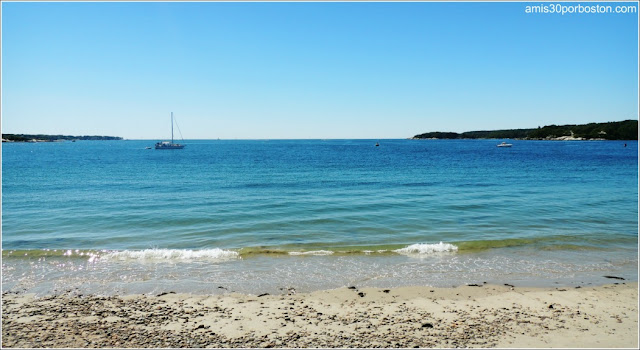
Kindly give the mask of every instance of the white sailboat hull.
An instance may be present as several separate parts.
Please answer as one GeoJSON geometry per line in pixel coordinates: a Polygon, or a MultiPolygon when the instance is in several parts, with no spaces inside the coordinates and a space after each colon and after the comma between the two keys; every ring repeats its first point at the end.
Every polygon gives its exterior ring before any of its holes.
{"type": "Polygon", "coordinates": [[[171,143],[169,142],[160,142],[155,144],[155,149],[183,149],[184,147],[184,145],[171,143]]]}

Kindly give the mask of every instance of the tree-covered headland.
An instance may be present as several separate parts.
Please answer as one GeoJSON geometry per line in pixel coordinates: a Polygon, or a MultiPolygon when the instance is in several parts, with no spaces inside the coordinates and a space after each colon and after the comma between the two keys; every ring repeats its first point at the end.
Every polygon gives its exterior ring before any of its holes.
{"type": "Polygon", "coordinates": [[[601,123],[593,123],[578,125],[551,125],[529,129],[519,129],[484,131],[472,131],[460,133],[450,132],[429,132],[417,135],[412,138],[417,139],[429,139],[433,138],[440,139],[513,139],[536,140],[571,139],[596,140],[638,140],[638,120],[625,120],[625,121],[601,123]]]}
{"type": "Polygon", "coordinates": [[[84,140],[122,140],[122,137],[104,136],[80,136],[58,135],[30,134],[2,134],[2,142],[51,142],[63,140],[67,141],[84,140]]]}

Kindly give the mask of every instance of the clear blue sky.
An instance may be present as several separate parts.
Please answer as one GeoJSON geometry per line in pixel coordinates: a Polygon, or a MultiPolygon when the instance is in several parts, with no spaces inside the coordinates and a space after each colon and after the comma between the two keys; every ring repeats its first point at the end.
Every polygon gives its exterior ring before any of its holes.
{"type": "Polygon", "coordinates": [[[638,118],[638,14],[525,14],[525,7],[542,2],[518,3],[153,3],[2,3],[2,132],[121,136],[130,139],[162,139],[170,136],[170,114],[173,110],[185,139],[212,138],[230,139],[329,138],[406,138],[426,131],[462,131],[534,127],[546,125],[614,121],[638,118]]]}

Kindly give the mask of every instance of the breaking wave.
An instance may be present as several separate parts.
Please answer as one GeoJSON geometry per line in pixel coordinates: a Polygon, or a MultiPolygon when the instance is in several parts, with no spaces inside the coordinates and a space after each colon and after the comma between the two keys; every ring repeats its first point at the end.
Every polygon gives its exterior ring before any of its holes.
{"type": "Polygon", "coordinates": [[[211,249],[194,250],[182,249],[157,249],[135,250],[113,251],[99,257],[102,260],[144,260],[159,261],[176,260],[181,261],[204,260],[227,260],[239,258],[239,253],[234,251],[217,248],[211,249]]]}
{"type": "Polygon", "coordinates": [[[394,252],[401,254],[409,255],[420,254],[429,254],[445,252],[454,252],[458,250],[457,246],[447,243],[440,242],[436,244],[422,244],[424,243],[410,245],[404,248],[394,250],[394,252]]]}

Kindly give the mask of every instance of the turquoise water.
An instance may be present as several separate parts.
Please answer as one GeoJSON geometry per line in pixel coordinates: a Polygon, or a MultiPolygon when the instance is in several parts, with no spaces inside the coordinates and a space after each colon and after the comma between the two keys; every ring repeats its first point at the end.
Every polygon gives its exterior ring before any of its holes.
{"type": "Polygon", "coordinates": [[[637,281],[638,247],[638,156],[637,141],[601,141],[573,142],[513,140],[513,148],[497,148],[498,140],[260,140],[250,141],[190,140],[184,150],[146,150],[154,141],[87,141],[52,143],[2,143],[2,225],[3,289],[48,293],[73,288],[100,293],[156,292],[167,288],[209,293],[231,288],[245,293],[291,287],[306,291],[355,284],[375,286],[422,285],[446,286],[466,283],[512,281],[534,285],[606,283],[602,276],[616,274],[637,281]]]}

